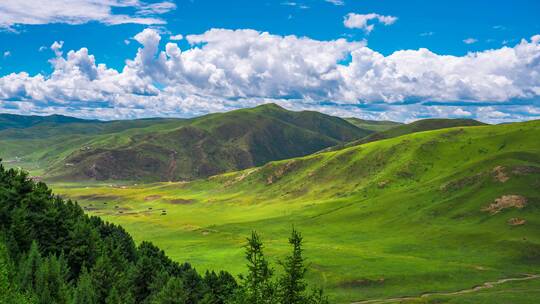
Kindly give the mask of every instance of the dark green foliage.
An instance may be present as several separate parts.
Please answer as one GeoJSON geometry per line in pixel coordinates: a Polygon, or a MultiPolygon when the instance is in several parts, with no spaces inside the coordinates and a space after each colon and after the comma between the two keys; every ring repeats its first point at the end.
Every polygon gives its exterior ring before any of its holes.
{"type": "Polygon", "coordinates": [[[69,303],[102,304],[158,303],[176,303],[197,304],[203,299],[214,299],[216,303],[225,303],[236,287],[236,283],[230,274],[222,272],[215,280],[205,280],[188,264],[178,264],[166,256],[164,252],[149,242],[142,242],[138,248],[129,234],[123,228],[104,222],[96,217],[88,217],[77,204],[54,196],[44,183],[37,183],[29,179],[25,173],[13,169],[7,170],[0,164],[0,244],[0,290],[19,303],[40,303],[65,304],[69,303]],[[16,257],[16,267],[12,267],[10,256],[16,257]],[[181,294],[181,300],[169,300],[181,294]]]}
{"type": "Polygon", "coordinates": [[[306,284],[304,280],[304,276],[307,270],[304,264],[304,259],[302,255],[302,241],[303,239],[300,233],[293,228],[291,236],[289,239],[289,243],[292,247],[292,252],[290,256],[287,256],[283,262],[281,262],[284,272],[279,281],[279,294],[282,304],[298,304],[306,302],[306,295],[304,294],[306,289],[306,284]]]}
{"type": "Polygon", "coordinates": [[[245,248],[245,256],[246,256],[248,272],[246,276],[241,277],[243,290],[242,299],[241,303],[252,303],[256,304],[269,303],[276,303],[276,287],[272,279],[273,271],[270,267],[268,262],[263,253],[263,244],[258,234],[253,230],[251,237],[247,239],[247,244],[245,248]]]}
{"type": "Polygon", "coordinates": [[[25,258],[20,262],[19,267],[19,285],[22,290],[28,292],[34,292],[37,288],[37,278],[38,272],[41,267],[42,259],[36,242],[34,241],[31,246],[25,258]]]}
{"type": "Polygon", "coordinates": [[[14,283],[14,269],[13,264],[8,254],[8,251],[1,237],[0,238],[0,303],[25,304],[32,304],[37,302],[35,300],[19,291],[14,283]]]}
{"type": "Polygon", "coordinates": [[[86,268],[83,268],[80,275],[74,292],[73,299],[73,304],[98,304],[98,295],[97,295],[93,285],[92,279],[86,268]]]}
{"type": "Polygon", "coordinates": [[[307,285],[303,279],[307,269],[304,265],[305,261],[302,255],[302,237],[300,233],[293,228],[289,242],[292,247],[291,255],[287,256],[284,260],[278,263],[283,266],[283,273],[275,281],[273,277],[273,271],[270,267],[268,262],[264,256],[263,249],[263,244],[258,234],[254,231],[251,237],[247,239],[246,252],[246,256],[248,271],[247,276],[241,276],[241,284],[230,303],[233,304],[263,303],[274,304],[328,304],[328,300],[321,289],[315,289],[310,295],[306,291],[307,285]]]}
{"type": "Polygon", "coordinates": [[[217,274],[213,271],[206,271],[204,278],[204,283],[210,292],[206,295],[202,302],[209,304],[225,304],[227,300],[231,297],[237,287],[237,283],[231,274],[227,272],[221,271],[217,274]]]}
{"type": "Polygon", "coordinates": [[[105,301],[106,304],[125,304],[134,303],[133,299],[128,295],[130,294],[125,294],[122,296],[115,287],[112,287],[105,301]]]}
{"type": "Polygon", "coordinates": [[[189,303],[189,298],[187,294],[186,295],[186,290],[184,286],[183,280],[177,277],[171,277],[167,283],[151,302],[153,304],[182,304],[189,303]]]}
{"type": "Polygon", "coordinates": [[[68,272],[68,268],[63,257],[56,258],[53,254],[43,260],[36,275],[36,285],[34,291],[40,303],[46,304],[51,303],[68,303],[69,297],[69,290],[67,284],[68,272]]]}

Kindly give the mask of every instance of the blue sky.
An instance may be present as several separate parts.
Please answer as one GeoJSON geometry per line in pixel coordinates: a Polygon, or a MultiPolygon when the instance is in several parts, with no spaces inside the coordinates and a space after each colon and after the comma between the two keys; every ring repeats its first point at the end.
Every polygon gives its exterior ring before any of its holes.
{"type": "Polygon", "coordinates": [[[155,116],[189,116],[249,106],[265,102],[276,102],[293,109],[314,109],[337,115],[351,115],[368,118],[406,120],[436,116],[463,116],[496,122],[540,118],[538,66],[538,41],[532,38],[540,33],[540,1],[529,0],[497,1],[346,0],[248,1],[160,1],[114,0],[95,5],[90,0],[36,0],[22,1],[5,0],[0,6],[0,110],[18,113],[48,114],[57,112],[75,116],[110,119],[155,116]],[[265,48],[272,49],[292,36],[297,39],[291,49],[287,46],[277,50],[269,60],[281,63],[285,55],[298,70],[285,66],[280,69],[257,64],[258,54],[237,53],[239,48],[254,50],[265,48]],[[176,44],[184,57],[175,61],[166,50],[168,42],[176,44]],[[88,77],[81,62],[92,65],[96,76],[88,77]],[[323,43],[318,50],[324,59],[311,52],[310,43],[323,43]],[[216,54],[239,61],[225,63],[208,55],[216,54]],[[70,92],[54,93],[71,78],[70,92]],[[486,55],[476,61],[465,58],[473,52],[486,55]],[[478,64],[476,75],[468,76],[467,67],[478,64]],[[186,68],[179,73],[169,69],[180,62],[186,68]],[[262,35],[265,31],[274,38],[269,43],[262,35]],[[198,43],[186,38],[190,35],[199,35],[198,43]],[[171,41],[170,36],[182,34],[183,39],[171,41]],[[255,36],[234,30],[254,30],[255,36]],[[62,46],[54,51],[51,47],[56,40],[62,46]],[[144,49],[156,51],[144,58],[144,49]],[[310,60],[331,60],[323,65],[310,60]],[[133,63],[124,74],[127,59],[133,63]],[[517,61],[510,67],[504,60],[517,61]],[[213,29],[229,30],[211,34],[213,29]],[[129,95],[138,100],[129,104],[129,95]],[[70,59],[68,53],[71,49],[76,52],[70,59]],[[430,54],[422,53],[418,49],[428,49],[430,54]],[[229,43],[244,43],[233,48],[229,43]],[[107,84],[111,82],[118,86],[112,89],[107,84]],[[399,53],[410,50],[416,53],[405,54],[399,53]],[[291,74],[301,76],[288,80],[291,74]],[[344,39],[348,45],[336,43],[344,39]],[[483,78],[492,80],[484,85],[483,78]],[[209,53],[199,55],[194,50],[209,53]],[[160,51],[166,58],[160,61],[160,51]],[[505,48],[515,50],[512,55],[505,48]],[[124,89],[127,82],[132,89],[124,89]],[[84,47],[88,52],[78,53],[84,47]],[[436,88],[444,93],[434,93],[436,88]],[[493,54],[488,50],[500,50],[493,54]],[[442,55],[455,56],[449,59],[442,55]],[[115,71],[122,75],[111,75],[115,71]]]}

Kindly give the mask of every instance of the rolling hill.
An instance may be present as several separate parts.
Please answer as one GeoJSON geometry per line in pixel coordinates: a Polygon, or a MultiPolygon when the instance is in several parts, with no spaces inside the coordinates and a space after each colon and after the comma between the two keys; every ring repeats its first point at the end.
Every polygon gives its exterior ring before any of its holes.
{"type": "Polygon", "coordinates": [[[323,150],[324,151],[334,151],[362,144],[380,140],[392,138],[408,134],[419,132],[456,127],[477,126],[485,125],[487,124],[471,119],[435,119],[423,119],[407,124],[401,124],[393,122],[384,121],[377,123],[370,121],[355,120],[347,119],[352,123],[358,126],[363,126],[376,132],[360,139],[330,147],[323,150]],[[376,130],[378,127],[379,131],[376,130]]]}
{"type": "Polygon", "coordinates": [[[55,123],[31,125],[24,129],[6,129],[0,132],[0,155],[9,160],[13,159],[34,165],[37,174],[56,179],[137,180],[155,181],[186,180],[257,166],[270,161],[306,155],[328,147],[367,136],[373,131],[359,128],[340,118],[310,111],[294,112],[286,110],[274,104],[268,104],[253,108],[208,115],[192,119],[152,119],[128,121],[92,122],[55,123]]]}
{"type": "Polygon", "coordinates": [[[233,273],[245,271],[239,266],[243,256],[242,245],[246,234],[254,228],[261,233],[269,254],[282,254],[287,247],[281,242],[293,224],[303,233],[307,241],[305,250],[314,269],[309,275],[311,280],[324,285],[336,303],[410,296],[408,303],[531,303],[539,297],[539,279],[510,284],[477,293],[415,298],[427,292],[454,292],[506,278],[523,278],[527,274],[540,274],[540,140],[540,121],[504,125],[459,127],[410,134],[333,151],[269,163],[259,167],[189,182],[136,185],[132,183],[106,184],[56,183],[53,188],[64,196],[78,200],[88,212],[124,226],[139,241],[149,239],[165,249],[174,259],[191,261],[199,270],[225,268],[233,273]]]}
{"type": "Polygon", "coordinates": [[[61,115],[39,116],[28,116],[12,114],[6,114],[0,113],[0,130],[8,129],[13,128],[21,129],[39,125],[56,125],[72,123],[91,123],[96,121],[89,120],[85,120],[61,115]]]}
{"type": "Polygon", "coordinates": [[[353,117],[349,117],[351,118],[345,118],[345,120],[354,125],[360,128],[375,131],[373,132],[378,132],[385,131],[392,128],[397,126],[402,125],[402,123],[391,121],[366,120],[353,117]]]}

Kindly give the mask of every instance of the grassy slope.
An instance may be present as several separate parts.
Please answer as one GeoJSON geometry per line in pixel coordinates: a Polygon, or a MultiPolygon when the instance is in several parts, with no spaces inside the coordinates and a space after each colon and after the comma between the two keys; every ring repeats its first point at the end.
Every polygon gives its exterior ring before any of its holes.
{"type": "MultiPolygon", "coordinates": [[[[259,229],[266,243],[268,252],[274,256],[282,255],[286,249],[286,238],[292,223],[304,233],[306,241],[306,254],[312,263],[311,280],[323,284],[337,302],[420,294],[427,291],[450,291],[469,288],[482,282],[520,274],[540,272],[540,141],[540,121],[507,125],[457,128],[417,133],[336,151],[271,163],[262,167],[191,182],[117,186],[93,184],[55,184],[55,191],[80,200],[88,211],[125,226],[137,240],[149,239],[155,242],[177,260],[188,260],[200,268],[225,268],[234,272],[244,271],[241,245],[251,229],[259,229]],[[529,201],[524,209],[511,208],[494,215],[481,210],[499,197],[508,194],[524,195],[529,201]],[[498,166],[504,166],[502,170],[509,178],[505,183],[498,180],[493,170],[498,166]],[[514,217],[524,218],[528,221],[523,226],[509,226],[506,221],[514,217]]],[[[500,299],[487,290],[485,295],[471,295],[469,299],[492,303],[489,299],[500,299]]],[[[528,294],[511,294],[519,302],[526,303],[528,294]]],[[[448,297],[440,301],[455,301],[448,297]]]]}
{"type": "Polygon", "coordinates": [[[374,131],[375,132],[382,132],[397,126],[402,125],[402,123],[391,121],[384,121],[366,120],[352,117],[350,118],[345,118],[345,120],[354,125],[360,128],[374,131]]]}
{"type": "MultiPolygon", "coordinates": [[[[449,128],[455,127],[476,126],[485,125],[484,123],[470,119],[423,119],[407,124],[399,124],[392,126],[386,125],[385,129],[371,134],[363,138],[328,148],[322,151],[334,151],[346,148],[380,140],[387,139],[414,133],[419,132],[449,128]]],[[[389,122],[381,122],[385,124],[389,122]]]]}
{"type": "Polygon", "coordinates": [[[174,119],[165,119],[65,124],[41,125],[25,129],[9,129],[0,131],[0,155],[6,159],[23,158],[24,166],[34,169],[33,173],[68,179],[84,179],[95,178],[100,180],[111,179],[174,180],[191,179],[195,177],[204,177],[222,172],[231,171],[263,164],[269,161],[305,155],[333,145],[363,137],[372,132],[358,128],[342,119],[315,112],[292,112],[272,104],[252,108],[208,115],[188,120],[174,119]]]}
{"type": "MultiPolygon", "coordinates": [[[[152,132],[165,128],[177,127],[186,121],[182,119],[146,119],[126,121],[113,121],[107,122],[78,120],[72,123],[67,119],[63,122],[51,122],[35,124],[26,128],[12,128],[0,130],[0,157],[9,162],[17,160],[10,165],[23,167],[30,170],[34,175],[43,175],[48,167],[63,166],[63,160],[72,153],[87,145],[105,145],[112,148],[119,145],[128,142],[130,136],[152,132]]],[[[15,122],[21,126],[28,116],[17,116],[15,122]]]]}
{"type": "Polygon", "coordinates": [[[6,114],[0,113],[0,130],[11,128],[19,128],[17,129],[28,128],[33,126],[42,125],[64,124],[71,123],[84,123],[97,122],[75,118],[61,115],[39,116],[27,116],[11,114],[6,114]]]}

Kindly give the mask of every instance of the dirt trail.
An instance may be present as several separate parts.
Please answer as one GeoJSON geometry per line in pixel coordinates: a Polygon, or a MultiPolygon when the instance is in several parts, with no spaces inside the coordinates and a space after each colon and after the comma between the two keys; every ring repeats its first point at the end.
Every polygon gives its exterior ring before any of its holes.
{"type": "Polygon", "coordinates": [[[477,292],[481,290],[486,289],[492,288],[498,285],[513,281],[523,281],[536,279],[540,278],[540,275],[536,274],[527,274],[523,277],[501,279],[493,282],[486,282],[481,285],[469,289],[465,289],[453,292],[435,292],[425,293],[421,295],[417,296],[409,296],[392,298],[382,299],[375,299],[356,302],[352,302],[351,304],[375,304],[392,303],[404,301],[409,300],[415,300],[432,296],[447,296],[458,295],[477,292]]]}

